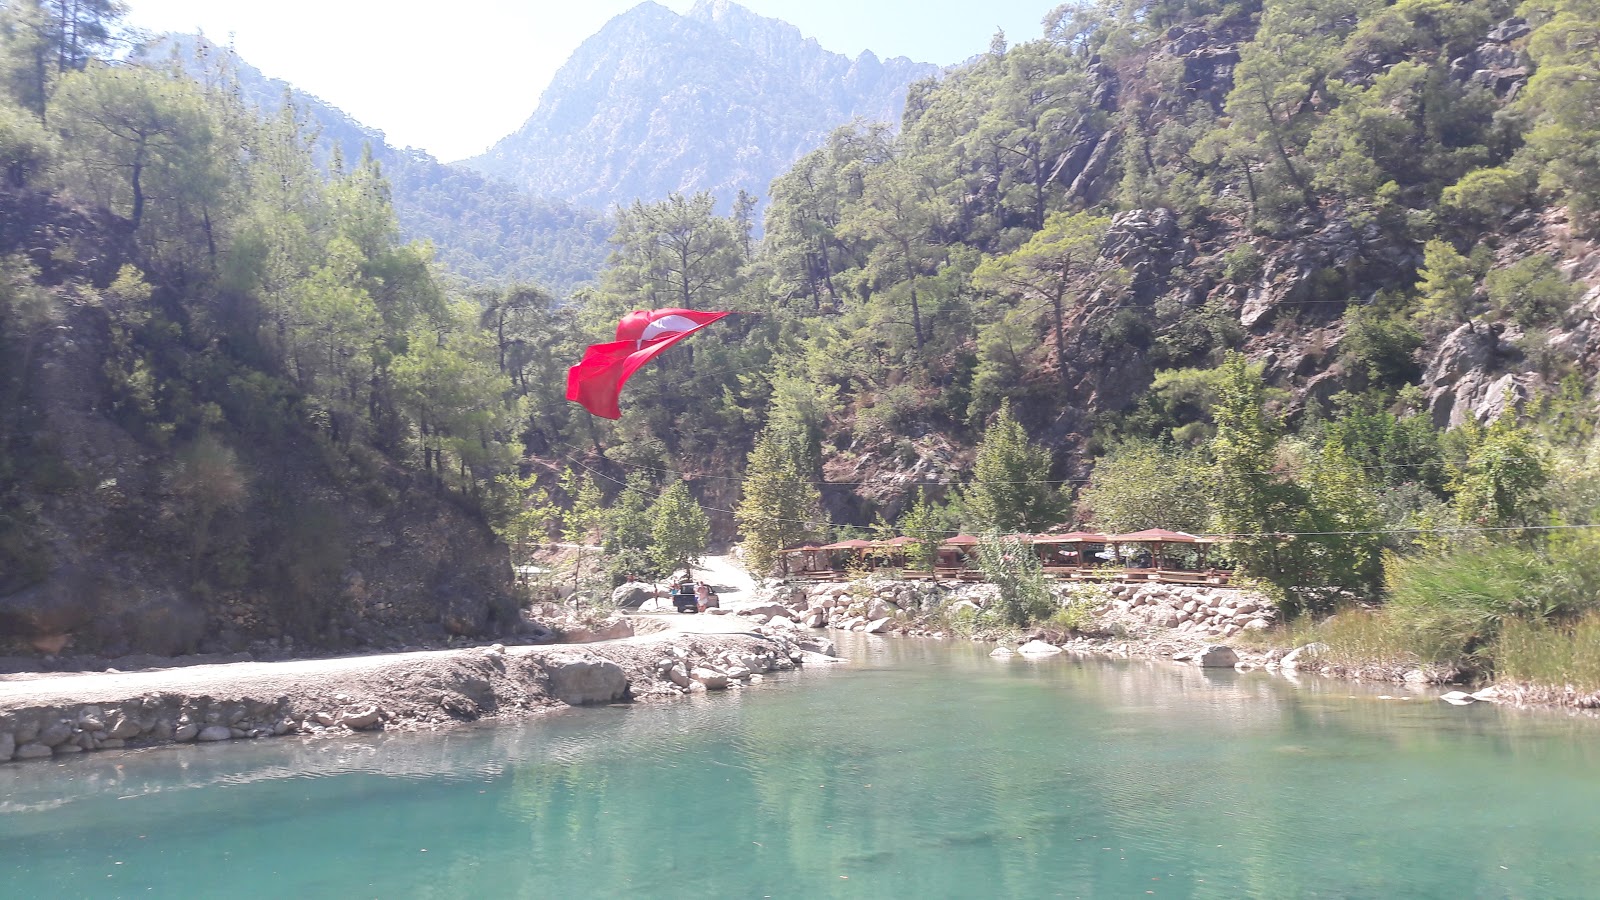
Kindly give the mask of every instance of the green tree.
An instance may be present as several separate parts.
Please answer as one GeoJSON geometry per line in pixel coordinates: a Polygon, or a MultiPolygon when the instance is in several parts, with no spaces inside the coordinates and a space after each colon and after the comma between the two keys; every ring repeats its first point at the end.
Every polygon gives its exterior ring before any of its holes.
{"type": "Polygon", "coordinates": [[[1100,246],[1110,225],[1110,218],[1082,213],[1056,213],[1019,249],[1003,256],[990,258],[973,273],[972,280],[975,287],[1049,305],[1051,311],[1059,377],[1065,385],[1069,375],[1066,342],[1066,312],[1071,294],[1086,294],[1097,288],[1116,268],[1113,262],[1100,257],[1100,246]]]}
{"type": "Polygon", "coordinates": [[[1049,481],[1051,459],[1048,451],[1029,440],[1022,426],[1013,416],[1008,401],[1002,404],[978,448],[973,470],[973,479],[965,494],[966,507],[976,523],[986,530],[997,530],[1003,533],[1039,531],[1055,523],[1061,514],[1060,494],[1049,481]]]}
{"type": "Polygon", "coordinates": [[[897,523],[897,529],[900,535],[913,539],[915,543],[908,545],[906,551],[908,567],[912,570],[931,573],[936,565],[939,544],[949,531],[949,524],[945,515],[930,499],[926,488],[921,488],[915,502],[902,514],[897,523]]]}
{"type": "Polygon", "coordinates": [[[578,591],[581,581],[585,554],[596,530],[600,528],[604,521],[603,495],[592,476],[581,473],[576,469],[568,469],[563,475],[560,487],[566,498],[567,505],[562,514],[562,540],[576,547],[576,558],[574,566],[574,591],[578,591]]]}
{"type": "Polygon", "coordinates": [[[651,205],[640,201],[619,212],[613,243],[617,249],[606,277],[609,292],[649,308],[713,306],[736,285],[735,278],[741,258],[741,240],[733,221],[715,216],[713,195],[703,192],[687,198],[678,193],[651,205]]]}
{"type": "Polygon", "coordinates": [[[1424,248],[1424,264],[1415,287],[1421,298],[1420,318],[1426,321],[1450,324],[1466,323],[1470,326],[1475,303],[1477,269],[1472,260],[1461,254],[1446,241],[1435,239],[1427,242],[1424,248]]]}
{"type": "Polygon", "coordinates": [[[1551,478],[1550,465],[1531,430],[1519,424],[1514,404],[1507,402],[1503,411],[1486,430],[1472,421],[1463,426],[1463,443],[1467,450],[1466,459],[1452,473],[1451,483],[1459,520],[1464,525],[1493,528],[1529,525],[1538,522],[1547,508],[1545,489],[1551,478]]]}
{"type": "Polygon", "coordinates": [[[906,283],[915,348],[920,352],[927,343],[918,282],[935,242],[934,224],[939,218],[942,206],[931,179],[911,161],[902,157],[874,167],[863,176],[861,200],[851,207],[841,225],[843,234],[870,242],[873,247],[870,264],[881,284],[898,280],[906,283]]]}
{"type": "Polygon", "coordinates": [[[1121,442],[1096,462],[1090,481],[1078,494],[1078,511],[1098,530],[1108,534],[1126,533],[1152,528],[1204,533],[1214,516],[1210,501],[1213,487],[1209,464],[1196,450],[1137,439],[1121,442]]]}
{"type": "Polygon", "coordinates": [[[999,595],[991,611],[1005,626],[1022,627],[1048,617],[1057,608],[1038,556],[1030,542],[989,531],[980,539],[976,548],[978,566],[989,583],[995,585],[999,595]]]}
{"type": "Polygon", "coordinates": [[[690,568],[703,556],[709,539],[709,521],[701,507],[694,501],[686,482],[680,480],[671,485],[652,506],[652,554],[662,569],[690,568]]]}
{"type": "Polygon", "coordinates": [[[1509,266],[1489,272],[1484,280],[1490,305],[1525,328],[1560,320],[1578,298],[1580,290],[1563,275],[1552,257],[1545,255],[1531,255],[1518,260],[1509,266]]]}
{"type": "Polygon", "coordinates": [[[1260,365],[1252,365],[1242,353],[1230,352],[1224,360],[1213,410],[1217,431],[1208,445],[1216,479],[1215,506],[1217,530],[1228,536],[1230,550],[1248,572],[1286,587],[1298,584],[1300,576],[1280,534],[1295,531],[1306,500],[1300,487],[1280,478],[1277,464],[1281,423],[1267,408],[1267,394],[1260,365]]]}
{"type": "Polygon", "coordinates": [[[741,533],[746,567],[759,577],[772,571],[778,552],[813,535],[821,518],[821,495],[811,478],[816,465],[804,434],[798,429],[774,423],[760,433],[750,454],[744,475],[741,500],[735,517],[741,533]]]}
{"type": "Polygon", "coordinates": [[[1576,222],[1592,221],[1593,213],[1600,208],[1600,118],[1593,112],[1600,107],[1600,3],[1595,0],[1529,0],[1522,9],[1537,26],[1526,47],[1537,68],[1517,102],[1524,114],[1532,117],[1532,128],[1526,133],[1527,153],[1521,167],[1538,178],[1542,187],[1557,191],[1572,205],[1576,222]]]}
{"type": "Polygon", "coordinates": [[[54,122],[73,151],[67,171],[68,184],[103,206],[126,216],[136,232],[145,220],[147,206],[154,201],[170,213],[193,213],[190,207],[203,204],[215,185],[214,123],[198,87],[186,77],[135,65],[112,66],[96,65],[64,77],[53,99],[54,122]]]}
{"type": "Polygon", "coordinates": [[[513,471],[498,475],[486,503],[486,508],[492,529],[509,550],[511,563],[515,566],[527,565],[532,557],[533,549],[548,538],[553,527],[560,521],[561,512],[533,475],[522,476],[513,471]]]}
{"type": "Polygon", "coordinates": [[[631,551],[646,550],[651,546],[653,523],[649,513],[650,501],[655,496],[650,478],[641,471],[634,471],[628,475],[613,504],[606,510],[603,549],[609,554],[631,551]]]}

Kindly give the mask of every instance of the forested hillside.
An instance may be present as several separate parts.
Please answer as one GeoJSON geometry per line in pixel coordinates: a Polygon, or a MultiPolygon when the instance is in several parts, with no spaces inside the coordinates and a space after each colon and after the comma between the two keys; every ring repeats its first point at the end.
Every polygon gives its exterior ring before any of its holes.
{"type": "Polygon", "coordinates": [[[726,0],[700,0],[685,16],[648,1],[613,19],[569,58],[540,97],[537,110],[521,128],[466,164],[540,195],[564,198],[602,209],[636,200],[659,201],[672,192],[712,191],[726,212],[742,190],[759,203],[773,178],[804,153],[821,144],[830,130],[855,118],[890,122],[898,120],[910,82],[936,73],[936,67],[900,58],[881,60],[868,50],[855,60],[825,50],[785,22],[762,17],[726,0]]]}
{"type": "Polygon", "coordinates": [[[0,8],[0,411],[0,656],[17,652],[158,653],[383,644],[516,626],[507,559],[480,512],[493,480],[514,457],[515,399],[480,322],[480,304],[445,290],[424,248],[400,242],[386,183],[372,158],[349,158],[328,173],[314,158],[316,139],[290,114],[264,120],[229,82],[198,83],[179,64],[108,64],[96,58],[116,24],[111,4],[18,2],[0,8]]]}
{"type": "MultiPolygon", "coordinates": [[[[705,195],[636,205],[619,217],[616,257],[587,304],[586,335],[596,338],[620,310],[669,303],[751,313],[634,382],[621,425],[534,423],[536,453],[605,452],[612,486],[628,471],[642,486],[687,469],[708,506],[729,510],[741,495],[729,472],[751,450],[742,534],[759,551],[846,526],[890,525],[910,512],[950,529],[1039,529],[1074,522],[1115,530],[1160,526],[1238,536],[1230,549],[1244,570],[1292,591],[1288,603],[1327,609],[1341,597],[1378,597],[1385,573],[1380,553],[1471,552],[1483,530],[1589,522],[1597,255],[1590,240],[1596,198],[1593,3],[1291,2],[1064,7],[1048,19],[1044,38],[992,51],[941,80],[914,86],[900,130],[846,127],[774,183],[760,246],[749,245],[747,222],[716,217],[705,195]],[[1014,418],[1026,434],[985,458],[979,443],[1014,418]]],[[[1528,531],[1522,553],[1570,554],[1589,540],[1580,529],[1559,547],[1528,531]]]]}
{"type": "MultiPolygon", "coordinates": [[[[621,208],[602,279],[564,305],[528,286],[447,294],[420,248],[399,243],[378,166],[348,157],[326,176],[293,116],[262,120],[228,88],[194,82],[176,67],[107,65],[63,44],[65,30],[19,28],[17,16],[45,5],[7,5],[4,128],[5,374],[5,598],[14,610],[86,566],[158,573],[225,632],[227,611],[295,596],[354,631],[381,557],[437,567],[394,583],[439,584],[489,521],[520,559],[549,537],[605,544],[611,569],[642,572],[690,557],[705,539],[742,541],[758,571],[777,546],[874,528],[926,535],[1086,526],[1115,531],[1159,526],[1226,536],[1226,557],[1302,612],[1392,598],[1402,634],[1427,636],[1431,653],[1459,659],[1489,645],[1505,622],[1565,628],[1600,597],[1593,383],[1600,361],[1595,221],[1600,153],[1600,10],[1593,0],[1284,0],[1061,7],[1036,40],[1006,45],[910,91],[900,127],[842,127],[773,182],[760,239],[748,202],[722,216],[708,191],[621,208]],[[595,419],[563,400],[564,370],[631,309],[669,306],[739,310],[648,366],[626,388],[620,422],[595,419]],[[326,545],[347,548],[313,576],[334,592],[267,589],[326,545]],[[405,546],[363,557],[366,539],[405,546]]],[[[464,592],[405,593],[413,616],[464,592]]]]}
{"type": "Polygon", "coordinates": [[[437,260],[455,274],[478,284],[534,282],[563,295],[596,278],[607,254],[608,224],[600,213],[565,201],[527,192],[461,165],[445,165],[421,150],[395,148],[388,143],[383,132],[360,124],[338,109],[278,79],[269,78],[230,49],[193,35],[166,35],[135,48],[134,60],[158,66],[175,59],[200,82],[228,86],[242,101],[269,116],[281,115],[287,105],[305,133],[314,136],[317,161],[326,167],[336,150],[344,161],[359,160],[369,147],[390,186],[393,206],[403,239],[431,242],[437,260]]]}

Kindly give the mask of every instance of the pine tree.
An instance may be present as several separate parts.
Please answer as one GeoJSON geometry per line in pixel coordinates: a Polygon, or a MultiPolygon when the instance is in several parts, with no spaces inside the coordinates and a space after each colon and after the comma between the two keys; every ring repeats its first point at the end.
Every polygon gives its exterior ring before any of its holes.
{"type": "Polygon", "coordinates": [[[704,512],[693,499],[686,482],[678,481],[665,491],[651,508],[652,528],[652,554],[663,569],[689,568],[703,556],[709,537],[709,522],[704,512]]]}
{"type": "Polygon", "coordinates": [[[966,505],[978,528],[1003,532],[1040,530],[1054,523],[1061,513],[1059,493],[1048,482],[1051,459],[1048,451],[1030,442],[1022,426],[1011,414],[1009,400],[1001,404],[994,422],[985,433],[977,452],[973,482],[966,495],[966,505]]]}
{"type": "Polygon", "coordinates": [[[897,529],[903,536],[914,539],[916,543],[909,545],[906,552],[908,568],[915,571],[932,572],[937,560],[938,546],[946,531],[946,524],[940,511],[931,501],[925,488],[919,492],[918,498],[899,519],[897,529]]]}
{"type": "Polygon", "coordinates": [[[743,485],[743,496],[737,511],[737,521],[743,537],[745,564],[753,574],[761,577],[770,571],[780,550],[804,540],[815,532],[811,523],[820,521],[820,493],[811,480],[813,465],[800,426],[775,423],[767,427],[758,437],[749,457],[743,485]]]}

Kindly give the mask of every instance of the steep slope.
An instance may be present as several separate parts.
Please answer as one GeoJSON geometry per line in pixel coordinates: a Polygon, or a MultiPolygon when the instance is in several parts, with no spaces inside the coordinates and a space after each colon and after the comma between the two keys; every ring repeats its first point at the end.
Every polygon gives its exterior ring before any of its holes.
{"type": "Polygon", "coordinates": [[[466,164],[532,191],[599,207],[661,198],[672,192],[713,191],[725,207],[740,189],[762,197],[772,179],[804,153],[819,145],[832,129],[855,118],[894,122],[900,117],[908,84],[937,73],[937,67],[898,57],[884,62],[868,51],[854,60],[828,51],[787,23],[762,17],[725,0],[702,0],[685,17],[649,1],[612,20],[573,54],[541,97],[537,110],[520,129],[466,164]]]}
{"type": "Polygon", "coordinates": [[[278,115],[287,97],[316,136],[325,160],[336,146],[346,162],[358,160],[367,147],[383,166],[392,186],[394,207],[403,233],[407,238],[433,243],[437,259],[453,272],[477,284],[532,281],[563,294],[593,279],[605,260],[610,227],[603,217],[584,207],[522,191],[508,183],[460,165],[445,165],[424,151],[391,147],[382,131],[364,125],[337,108],[284,81],[268,77],[228,48],[218,47],[202,36],[166,35],[142,47],[135,56],[151,60],[173,56],[199,78],[215,78],[220,71],[236,79],[241,97],[267,114],[278,115]]]}

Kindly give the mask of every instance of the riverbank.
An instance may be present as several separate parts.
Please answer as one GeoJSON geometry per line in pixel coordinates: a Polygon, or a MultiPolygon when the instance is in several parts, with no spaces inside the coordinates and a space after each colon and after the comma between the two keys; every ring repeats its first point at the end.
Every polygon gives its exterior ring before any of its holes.
{"type": "Polygon", "coordinates": [[[869,578],[858,582],[768,586],[756,595],[754,605],[740,612],[758,621],[795,627],[992,643],[996,654],[1044,655],[1067,651],[1119,657],[1163,660],[1209,668],[1264,669],[1292,676],[1319,675],[1361,682],[1397,684],[1454,703],[1491,702],[1519,707],[1582,710],[1600,709],[1600,694],[1571,687],[1506,681],[1474,683],[1460,668],[1403,656],[1367,654],[1297,636],[1268,596],[1240,587],[1121,584],[1054,586],[1055,599],[1065,613],[1046,623],[1021,629],[994,625],[986,613],[999,595],[994,585],[954,582],[920,583],[869,578]]]}
{"type": "Polygon", "coordinates": [[[482,647],[279,662],[244,662],[149,669],[135,672],[27,673],[0,676],[0,761],[48,758],[102,749],[390,729],[428,729],[487,718],[516,718],[564,707],[666,698],[703,691],[743,687],[806,663],[832,662],[830,643],[783,633],[763,633],[740,619],[697,617],[699,624],[665,617],[637,617],[642,633],[597,643],[482,647]]]}

